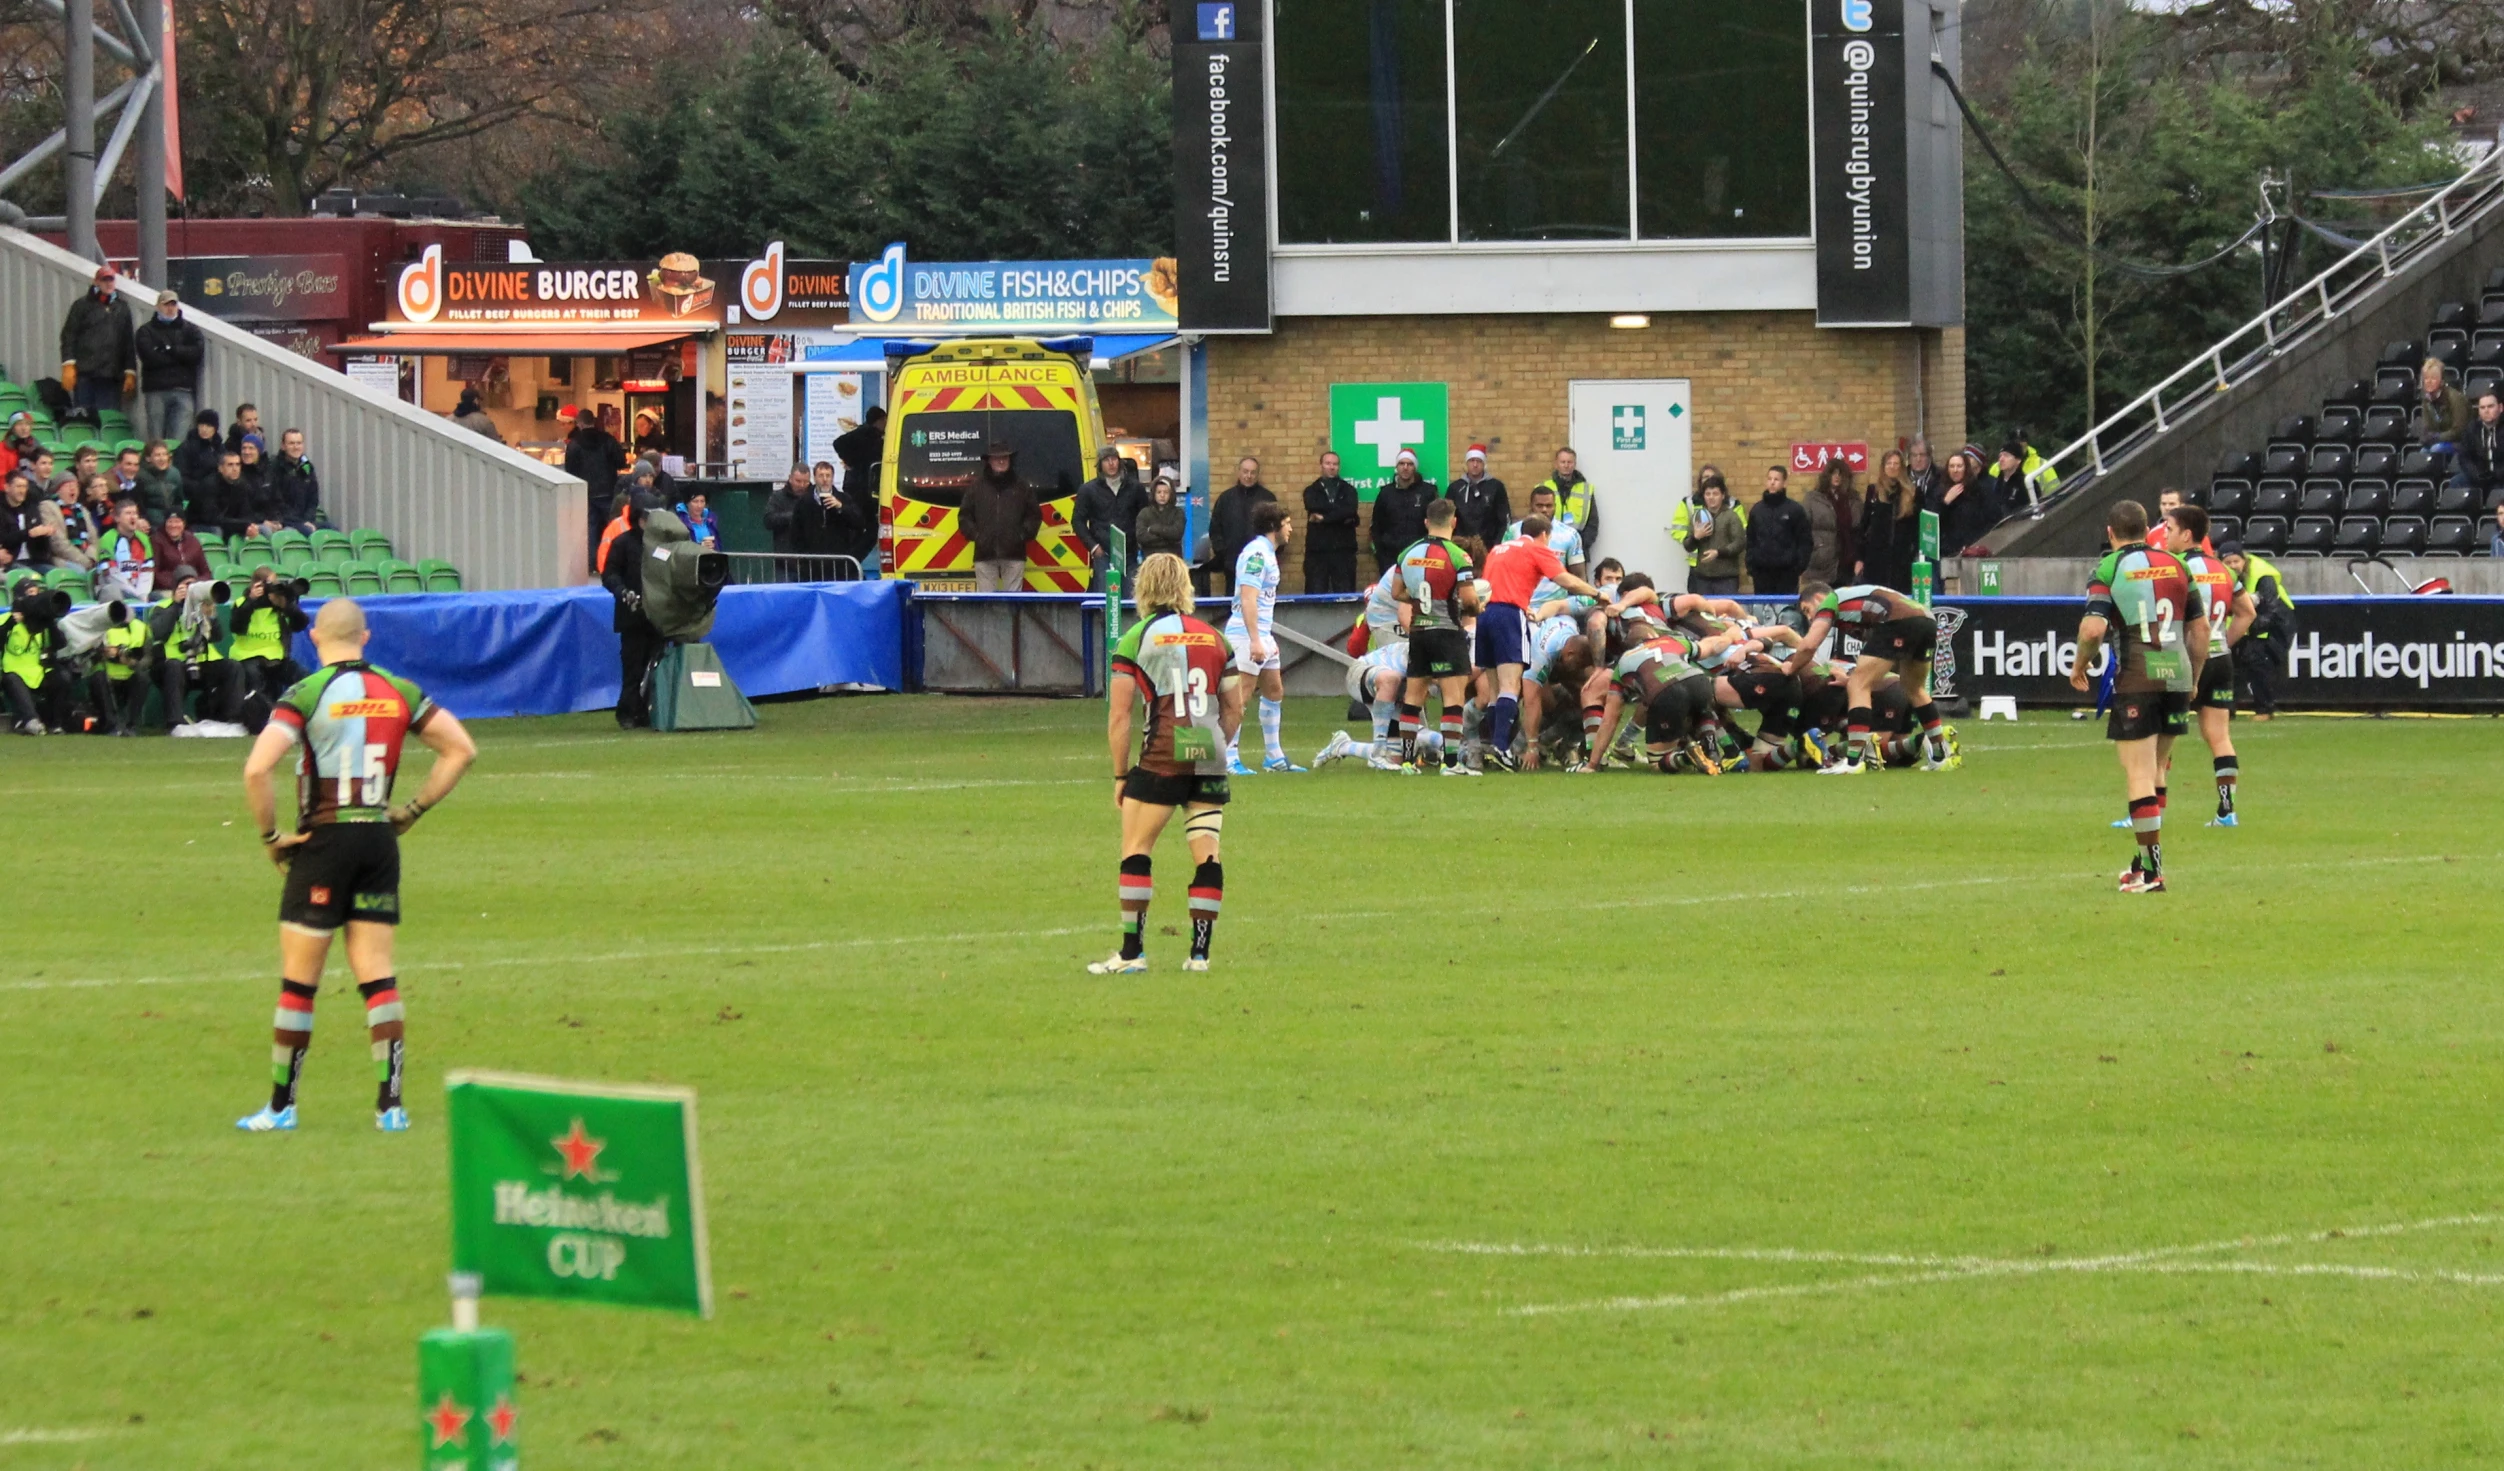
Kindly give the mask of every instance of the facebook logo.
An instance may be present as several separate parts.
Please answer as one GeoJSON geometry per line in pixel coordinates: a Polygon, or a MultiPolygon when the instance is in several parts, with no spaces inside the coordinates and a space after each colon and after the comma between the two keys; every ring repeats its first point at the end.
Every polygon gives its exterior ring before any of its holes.
{"type": "Polygon", "coordinates": [[[1236,5],[1231,3],[1201,3],[1197,5],[1198,36],[1201,41],[1230,41],[1235,39],[1235,21],[1236,5]]]}

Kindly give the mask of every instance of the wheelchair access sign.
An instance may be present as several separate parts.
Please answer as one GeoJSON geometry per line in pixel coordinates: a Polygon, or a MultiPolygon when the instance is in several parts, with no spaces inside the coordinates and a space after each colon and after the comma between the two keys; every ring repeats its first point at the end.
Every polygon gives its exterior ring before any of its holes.
{"type": "Polygon", "coordinates": [[[711,1316],[712,1300],[692,1089],[594,1084],[510,1074],[458,1070],[447,1078],[452,1201],[452,1270],[479,1275],[484,1293],[667,1308],[711,1316]]]}

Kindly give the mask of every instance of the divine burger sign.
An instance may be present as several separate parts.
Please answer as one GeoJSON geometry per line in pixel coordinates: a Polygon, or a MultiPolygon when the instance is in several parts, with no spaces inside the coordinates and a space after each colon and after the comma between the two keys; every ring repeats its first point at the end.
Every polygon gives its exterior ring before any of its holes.
{"type": "Polygon", "coordinates": [[[440,245],[429,245],[399,273],[385,328],[681,327],[698,332],[745,320],[797,326],[839,326],[848,320],[848,263],[785,258],[784,245],[776,240],[756,259],[706,261],[682,250],[645,262],[447,262],[440,245]]]}

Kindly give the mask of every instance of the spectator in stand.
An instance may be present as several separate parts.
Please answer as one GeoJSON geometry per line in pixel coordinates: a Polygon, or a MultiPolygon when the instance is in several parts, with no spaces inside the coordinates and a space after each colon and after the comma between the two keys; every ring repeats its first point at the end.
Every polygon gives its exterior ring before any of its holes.
{"type": "Polygon", "coordinates": [[[136,500],[125,499],[118,502],[116,522],[97,541],[93,591],[96,602],[120,599],[135,609],[144,608],[154,590],[156,550],[136,500]]]}
{"type": "Polygon", "coordinates": [[[118,519],[117,501],[122,498],[116,494],[114,478],[109,470],[99,470],[82,480],[81,507],[86,513],[93,530],[88,534],[87,545],[92,548],[103,532],[111,528],[118,519]]]}
{"type": "Polygon", "coordinates": [[[242,477],[240,453],[232,450],[220,451],[217,473],[201,500],[195,501],[194,511],[204,522],[213,521],[223,535],[231,539],[251,535],[257,529],[252,518],[251,485],[242,477]]]}
{"type": "MultiPolygon", "coordinates": [[[[806,551],[818,558],[851,557],[858,566],[865,568],[859,532],[867,527],[874,539],[875,519],[871,501],[841,486],[839,468],[833,461],[819,460],[813,467],[809,502],[803,507],[800,519],[806,551]]],[[[831,561],[822,561],[809,568],[810,580],[851,580],[855,571],[831,561]]]]}
{"type": "Polygon", "coordinates": [[[1557,450],[1554,459],[1554,473],[1540,485],[1556,492],[1557,515],[1577,527],[1586,550],[1592,547],[1597,537],[1596,488],[1579,472],[1576,452],[1568,446],[1557,450]]]}
{"type": "Polygon", "coordinates": [[[1926,439],[1916,438],[1910,445],[1908,453],[1909,461],[1905,477],[1912,485],[1919,499],[1916,510],[1930,506],[1941,479],[1941,473],[1934,461],[1933,452],[1926,439]]]}
{"type": "Polygon", "coordinates": [[[2451,386],[2445,376],[2444,364],[2439,358],[2429,357],[2422,362],[2418,394],[2412,413],[2412,427],[2420,444],[2431,452],[2450,453],[2468,430],[2471,414],[2468,400],[2460,389],[2451,386]]]}
{"type": "Polygon", "coordinates": [[[224,448],[239,451],[245,436],[262,436],[266,446],[266,440],[257,406],[247,402],[236,406],[234,422],[228,426],[224,448]]]}
{"type": "Polygon", "coordinates": [[[1761,498],[1747,519],[1745,561],[1753,580],[1753,590],[1760,594],[1796,594],[1801,572],[1808,565],[1812,550],[1812,529],[1805,509],[1787,495],[1787,467],[1769,465],[1761,498]]]}
{"type": "Polygon", "coordinates": [[[655,505],[666,504],[677,496],[675,477],[669,474],[663,462],[663,453],[657,449],[646,449],[637,456],[634,466],[630,467],[630,474],[639,474],[648,468],[651,487],[659,498],[655,505]]]}
{"type": "Polygon", "coordinates": [[[1372,509],[1371,544],[1378,574],[1398,564],[1406,549],[1426,537],[1426,511],[1430,502],[1440,497],[1434,484],[1421,478],[1417,454],[1404,448],[1396,456],[1392,483],[1379,487],[1372,509]]]}
{"type": "Polygon", "coordinates": [[[452,422],[495,443],[501,444],[505,442],[499,429],[490,415],[485,411],[477,388],[473,385],[465,385],[457,400],[455,409],[450,416],[452,422]]]}
{"type": "Polygon", "coordinates": [[[141,465],[143,449],[133,445],[117,452],[110,471],[116,501],[126,497],[135,498],[138,492],[137,476],[141,465]]]}
{"type": "Polygon", "coordinates": [[[588,407],[577,412],[575,427],[568,437],[563,458],[563,471],[584,481],[589,509],[588,524],[595,548],[610,517],[608,511],[618,489],[618,478],[627,466],[627,454],[617,438],[601,427],[596,413],[588,407]]]}
{"type": "Polygon", "coordinates": [[[1106,585],[1111,530],[1119,523],[1124,499],[1137,488],[1128,475],[1128,462],[1109,444],[1098,450],[1095,475],[1080,486],[1074,500],[1071,522],[1072,532],[1089,554],[1091,590],[1102,590],[1106,585]]]}
{"type": "Polygon", "coordinates": [[[686,527],[693,541],[701,547],[718,550],[719,532],[717,519],[709,506],[709,498],[704,491],[699,490],[689,494],[686,500],[675,507],[675,512],[686,527]]]}
{"type": "Polygon", "coordinates": [[[2493,506],[2504,491],[2504,403],[2495,387],[2483,389],[2476,403],[2476,416],[2463,433],[2454,458],[2452,484],[2469,486],[2479,497],[2482,505],[2493,506]]]}
{"type": "Polygon", "coordinates": [[[1342,477],[1340,457],[1331,451],[1320,455],[1318,476],[1302,492],[1307,521],[1304,584],[1306,592],[1349,593],[1357,592],[1356,557],[1361,510],[1360,494],[1354,484],[1342,477]]]}
{"type": "Polygon", "coordinates": [[[23,563],[32,567],[49,567],[49,539],[29,537],[40,522],[31,476],[25,470],[15,470],[0,478],[0,569],[23,563]]]}
{"type": "Polygon", "coordinates": [[[656,456],[669,448],[669,438],[663,426],[661,412],[648,407],[637,411],[634,420],[633,450],[639,454],[649,452],[656,456]]]}
{"type": "Polygon", "coordinates": [[[1684,540],[1693,557],[1690,590],[1707,596],[1726,597],[1737,593],[1744,572],[1747,526],[1729,499],[1726,482],[1718,470],[1708,469],[1699,489],[1699,502],[1689,511],[1684,540]]]}
{"type": "Polygon", "coordinates": [[[221,420],[215,409],[202,409],[195,413],[191,432],[173,451],[172,462],[182,484],[183,498],[195,525],[216,526],[218,518],[213,512],[218,468],[222,450],[221,420]]]}
{"type": "MultiPolygon", "coordinates": [[[[812,500],[813,494],[810,472],[796,463],[787,474],[786,481],[770,494],[763,516],[773,552],[795,557],[802,549],[798,518],[801,507],[812,500]]],[[[784,582],[806,580],[796,562],[777,562],[776,579],[784,582]]]]}
{"type": "Polygon", "coordinates": [[[1849,573],[1857,565],[1856,524],[1860,509],[1858,496],[1853,490],[1850,468],[1838,458],[1827,463],[1820,471],[1816,486],[1802,505],[1811,526],[1811,554],[1804,578],[1834,586],[1850,582],[1849,573]]]}
{"type": "Polygon", "coordinates": [[[101,456],[94,443],[83,443],[73,452],[70,470],[82,487],[102,470],[101,456]]]}
{"type": "Polygon", "coordinates": [[[1259,505],[1276,503],[1276,496],[1261,482],[1259,459],[1247,455],[1239,460],[1235,483],[1219,495],[1211,513],[1210,530],[1214,569],[1226,573],[1231,587],[1232,575],[1243,549],[1253,537],[1253,514],[1259,505]]]}
{"type": "Polygon", "coordinates": [[[75,564],[91,568],[103,533],[113,525],[115,520],[109,475],[99,471],[83,482],[81,490],[73,497],[66,486],[67,476],[56,481],[56,501],[69,545],[76,553],[75,564]]]}
{"type": "Polygon", "coordinates": [[[90,287],[70,307],[60,331],[61,386],[70,393],[74,410],[96,415],[107,409],[122,410],[126,396],[137,387],[133,322],[116,297],[117,272],[109,263],[97,268],[90,287]]]}
{"type": "Polygon", "coordinates": [[[197,407],[199,377],[206,350],[205,336],[196,325],[184,319],[178,294],[167,289],[158,295],[153,316],[134,333],[134,353],[141,373],[142,409],[138,430],[143,437],[173,440],[185,432],[197,407]]]}
{"type": "Polygon", "coordinates": [[[284,524],[309,535],[321,522],[320,485],[316,468],[306,452],[306,437],[301,429],[289,428],[281,434],[279,454],[271,464],[270,475],[272,483],[280,492],[284,524]]]}
{"type": "Polygon", "coordinates": [[[1868,486],[1859,518],[1859,567],[1853,581],[1875,583],[1902,592],[1909,592],[1910,570],[1918,542],[1919,492],[1907,474],[1906,455],[1891,449],[1882,455],[1878,477],[1868,486]]]}
{"type": "Polygon", "coordinates": [[[180,474],[173,467],[171,451],[166,441],[160,439],[149,442],[143,453],[135,494],[150,522],[161,526],[169,515],[178,514],[185,503],[180,474]]]}
{"type": "Polygon", "coordinates": [[[1178,470],[1170,464],[1158,468],[1149,492],[1149,502],[1140,509],[1136,520],[1134,552],[1140,561],[1159,553],[1183,557],[1183,540],[1187,523],[1187,511],[1180,499],[1178,470]]]}
{"type": "Polygon", "coordinates": [[[1502,544],[1513,521],[1506,483],[1488,473],[1488,458],[1485,446],[1473,444],[1465,452],[1462,476],[1448,485],[1446,495],[1455,507],[1455,540],[1466,542],[1475,539],[1484,549],[1502,544]]]}
{"type": "Polygon", "coordinates": [[[264,454],[264,442],[261,435],[247,435],[238,449],[240,473],[247,487],[247,500],[255,527],[263,535],[272,535],[286,525],[284,491],[273,484],[270,465],[264,454]]]}
{"type": "Polygon", "coordinates": [[[208,577],[208,558],[203,544],[190,531],[188,522],[180,510],[167,512],[153,541],[155,560],[152,593],[157,599],[173,594],[183,581],[208,577]]]}
{"type": "Polygon", "coordinates": [[[10,415],[5,441],[0,441],[0,456],[6,456],[0,463],[0,477],[30,460],[39,447],[34,430],[34,421],[31,413],[22,410],[10,415]]]}
{"type": "Polygon", "coordinates": [[[983,466],[964,493],[959,520],[960,529],[972,543],[976,592],[1021,592],[1025,590],[1028,545],[1041,527],[1040,507],[1032,490],[1015,469],[1015,447],[1003,439],[990,443],[983,466]]]}
{"type": "Polygon", "coordinates": [[[1936,504],[1927,506],[1941,518],[1940,542],[1942,557],[1957,555],[1999,520],[1990,499],[1992,491],[1984,476],[1982,452],[1978,445],[1966,444],[1947,460],[1936,504]]]}

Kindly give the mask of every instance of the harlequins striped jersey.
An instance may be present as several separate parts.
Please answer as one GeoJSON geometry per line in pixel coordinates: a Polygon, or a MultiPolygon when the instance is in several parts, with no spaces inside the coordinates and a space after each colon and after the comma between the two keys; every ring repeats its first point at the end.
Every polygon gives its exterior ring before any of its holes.
{"type": "Polygon", "coordinates": [[[1816,608],[1815,615],[1826,615],[1837,625],[1859,632],[1870,631],[1889,621],[1928,616],[1917,604],[1890,589],[1877,585],[1858,585],[1831,590],[1816,608]]]}
{"type": "Polygon", "coordinates": [[[2149,673],[2147,656],[2151,650],[2183,651],[2186,624],[2205,609],[2195,595],[2189,571],[2174,554],[2131,542],[2106,554],[2090,575],[2086,612],[2107,622],[2116,665],[2114,689],[2120,692],[2149,692],[2190,689],[2188,672],[2171,679],[2149,673]]]}
{"type": "Polygon", "coordinates": [[[1414,544],[1403,553],[1399,564],[1407,594],[1418,604],[1410,631],[1459,628],[1458,589],[1475,579],[1474,564],[1467,551],[1448,539],[1430,537],[1414,544]]]}
{"type": "Polygon", "coordinates": [[[298,824],[301,831],[332,823],[388,822],[391,793],[406,736],[422,731],[439,711],[415,684],[359,661],[326,666],[290,688],[271,713],[271,723],[302,745],[298,766],[298,824]]]}
{"type": "Polygon", "coordinates": [[[1703,671],[1689,659],[1690,646],[1674,635],[1651,639],[1623,654],[1614,667],[1614,680],[1620,695],[1631,704],[1646,705],[1663,690],[1691,678],[1702,677],[1703,671]]]}
{"type": "Polygon", "coordinates": [[[1220,721],[1220,685],[1233,653],[1223,634],[1209,624],[1183,614],[1167,613],[1134,626],[1118,641],[1110,662],[1111,673],[1132,677],[1146,701],[1149,723],[1138,761],[1139,767],[1163,775],[1221,775],[1225,773],[1224,743],[1220,721]],[[1178,753],[1177,731],[1188,732],[1180,739],[1185,751],[1178,753]],[[1188,749],[1195,747],[1205,754],[1190,756],[1188,749]]]}
{"type": "Polygon", "coordinates": [[[2208,650],[2211,656],[2228,652],[2226,637],[2237,589],[2237,579],[2232,569],[2213,553],[2195,549],[2180,556],[2195,586],[2199,602],[2205,609],[2210,628],[2208,650]]]}

